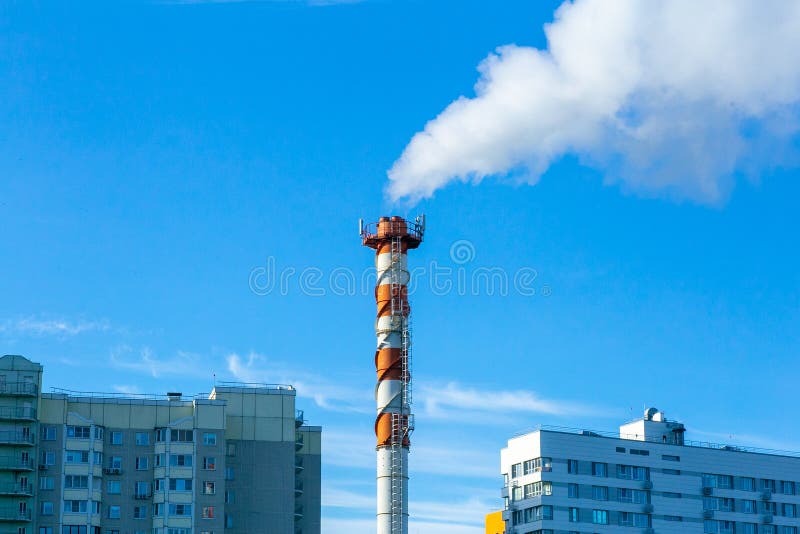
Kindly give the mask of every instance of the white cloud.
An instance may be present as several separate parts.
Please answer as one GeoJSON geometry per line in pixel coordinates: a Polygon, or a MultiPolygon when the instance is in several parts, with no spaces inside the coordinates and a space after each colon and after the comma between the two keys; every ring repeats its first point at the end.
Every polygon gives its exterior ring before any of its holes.
{"type": "Polygon", "coordinates": [[[138,386],[132,385],[114,385],[112,387],[113,391],[119,393],[129,395],[136,395],[142,393],[138,386]]]}
{"type": "MultiPolygon", "coordinates": [[[[413,439],[409,461],[412,472],[459,477],[497,479],[499,475],[499,451],[490,447],[471,446],[463,445],[454,448],[450,443],[440,446],[429,444],[427,436],[425,440],[413,439]]],[[[323,457],[326,464],[343,467],[375,470],[374,434],[369,426],[359,429],[337,429],[327,426],[322,436],[324,453],[323,457]]]]}
{"type": "Polygon", "coordinates": [[[532,391],[522,390],[495,390],[487,388],[480,389],[464,387],[457,383],[452,382],[444,385],[422,387],[416,397],[420,402],[423,414],[430,418],[453,420],[461,422],[480,424],[507,424],[513,421],[514,417],[522,415],[539,414],[559,416],[583,416],[598,415],[606,411],[570,401],[547,399],[542,398],[532,391]]]}
{"type": "Polygon", "coordinates": [[[362,413],[373,413],[374,403],[371,399],[372,390],[368,389],[359,389],[343,384],[342,379],[334,380],[312,373],[292,368],[283,363],[271,361],[267,358],[252,351],[245,359],[235,353],[229,354],[226,358],[228,370],[236,379],[244,382],[263,383],[284,383],[293,385],[296,389],[299,397],[311,399],[321,408],[334,411],[362,413]]]}
{"type": "Polygon", "coordinates": [[[155,378],[172,375],[213,380],[213,367],[205,358],[199,355],[179,350],[173,357],[158,357],[148,346],[136,351],[127,345],[122,345],[111,351],[109,362],[113,368],[147,374],[155,378]]]}
{"type": "Polygon", "coordinates": [[[554,23],[546,26],[547,50],[511,45],[500,47],[480,65],[475,98],[460,97],[414,137],[389,172],[389,196],[417,201],[454,180],[478,182],[487,176],[498,175],[535,183],[548,166],[566,154],[577,154],[584,162],[604,170],[608,181],[622,181],[630,189],[648,194],[659,193],[711,203],[723,201],[735,172],[755,173],[778,162],[776,154],[789,146],[800,129],[800,3],[775,0],[727,0],[651,2],[644,0],[578,0],[564,3],[556,12],[554,23]]]}
{"type": "Polygon", "coordinates": [[[10,320],[0,326],[0,331],[5,332],[27,335],[42,336],[50,335],[67,337],[90,332],[106,332],[110,330],[110,323],[106,320],[93,321],[83,320],[51,319],[22,318],[24,319],[10,320]]]}

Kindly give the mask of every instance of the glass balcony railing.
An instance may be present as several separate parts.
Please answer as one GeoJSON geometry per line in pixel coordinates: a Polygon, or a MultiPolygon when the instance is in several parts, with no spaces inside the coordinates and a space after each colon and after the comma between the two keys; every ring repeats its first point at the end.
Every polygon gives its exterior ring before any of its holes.
{"type": "Polygon", "coordinates": [[[36,409],[31,407],[0,406],[0,420],[35,420],[37,415],[36,409]]]}
{"type": "Polygon", "coordinates": [[[15,483],[4,483],[0,485],[0,495],[9,496],[33,496],[33,487],[29,484],[24,485],[15,483]]]}
{"type": "Polygon", "coordinates": [[[27,509],[21,509],[17,507],[5,507],[0,509],[0,521],[21,522],[27,522],[31,520],[31,511],[27,509]]]}
{"type": "Polygon", "coordinates": [[[8,383],[0,383],[0,395],[11,396],[36,396],[38,393],[38,388],[36,384],[28,382],[10,382],[8,383]]]}
{"type": "Polygon", "coordinates": [[[33,460],[31,458],[24,460],[22,458],[10,456],[0,456],[0,470],[13,471],[32,471],[34,468],[33,460]]]}
{"type": "Polygon", "coordinates": [[[34,445],[34,435],[31,433],[27,433],[13,430],[11,431],[0,431],[0,445],[34,445]]]}

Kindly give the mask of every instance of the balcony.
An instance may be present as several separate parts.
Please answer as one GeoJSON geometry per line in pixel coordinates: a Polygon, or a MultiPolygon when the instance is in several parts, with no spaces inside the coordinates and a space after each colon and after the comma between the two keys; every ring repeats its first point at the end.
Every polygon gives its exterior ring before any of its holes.
{"type": "Polygon", "coordinates": [[[295,473],[297,474],[301,473],[304,469],[303,462],[303,458],[301,457],[296,457],[295,462],[295,473]]]}
{"type": "Polygon", "coordinates": [[[0,420],[35,421],[37,414],[36,409],[31,407],[24,407],[2,406],[0,409],[0,420]]]}
{"type": "Polygon", "coordinates": [[[304,417],[304,411],[302,410],[296,410],[295,421],[295,426],[296,428],[300,428],[304,423],[305,422],[304,417]]]}
{"type": "Polygon", "coordinates": [[[11,483],[5,484],[0,484],[0,496],[15,496],[28,497],[33,496],[33,487],[29,484],[23,485],[11,483]]]}
{"type": "Polygon", "coordinates": [[[34,446],[34,438],[33,434],[19,431],[0,431],[0,445],[13,445],[34,446]]]}
{"type": "Polygon", "coordinates": [[[137,500],[148,500],[152,498],[152,494],[153,493],[150,492],[146,493],[135,493],[134,495],[134,499],[137,500]]]}
{"type": "Polygon", "coordinates": [[[294,493],[296,498],[298,498],[303,495],[304,491],[304,488],[302,480],[298,480],[295,482],[295,486],[294,493]]]}
{"type": "Polygon", "coordinates": [[[103,468],[103,474],[108,475],[122,475],[123,470],[121,468],[111,467],[107,467],[103,468]]]}
{"type": "Polygon", "coordinates": [[[295,507],[294,515],[295,521],[302,519],[303,515],[303,507],[301,504],[297,504],[295,507]]]}
{"type": "Polygon", "coordinates": [[[7,507],[5,508],[0,508],[0,522],[31,522],[31,511],[26,509],[21,511],[18,507],[7,507]]]}
{"type": "Polygon", "coordinates": [[[304,435],[300,432],[296,432],[295,449],[296,451],[300,451],[303,447],[304,445],[304,435]]]}
{"type": "Polygon", "coordinates": [[[0,383],[0,396],[15,396],[36,397],[38,394],[38,389],[37,385],[29,382],[11,382],[9,383],[0,383]]]}
{"type": "Polygon", "coordinates": [[[0,457],[0,471],[34,471],[34,466],[32,459],[25,460],[17,457],[4,456],[6,457],[0,457]]]}

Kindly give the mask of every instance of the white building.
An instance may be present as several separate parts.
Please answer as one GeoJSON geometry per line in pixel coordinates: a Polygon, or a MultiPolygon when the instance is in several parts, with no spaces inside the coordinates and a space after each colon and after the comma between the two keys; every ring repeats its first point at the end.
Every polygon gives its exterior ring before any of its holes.
{"type": "Polygon", "coordinates": [[[658,410],[648,409],[643,419],[623,425],[618,434],[549,427],[512,438],[501,452],[501,469],[505,482],[502,495],[506,501],[503,516],[508,534],[638,533],[798,534],[800,495],[800,454],[777,451],[769,451],[684,440],[684,425],[668,420],[658,410]]]}

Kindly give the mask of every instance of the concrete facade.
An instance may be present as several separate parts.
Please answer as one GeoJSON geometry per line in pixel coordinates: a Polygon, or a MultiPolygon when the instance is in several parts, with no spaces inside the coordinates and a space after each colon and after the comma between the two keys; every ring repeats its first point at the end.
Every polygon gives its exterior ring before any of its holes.
{"type": "Polygon", "coordinates": [[[319,534],[320,462],[306,461],[306,456],[320,457],[320,427],[303,427],[302,412],[295,411],[295,390],[290,386],[228,384],[216,387],[210,395],[187,399],[176,393],[163,396],[121,396],[67,392],[41,393],[42,367],[20,356],[0,357],[0,462],[0,534],[319,534]]]}
{"type": "Polygon", "coordinates": [[[660,411],[648,410],[644,419],[622,426],[619,434],[560,428],[546,428],[513,438],[501,452],[501,471],[506,482],[501,492],[506,504],[502,513],[506,534],[626,533],[798,534],[800,522],[797,517],[800,500],[800,454],[687,441],[683,437],[683,425],[666,419],[660,411]]]}

